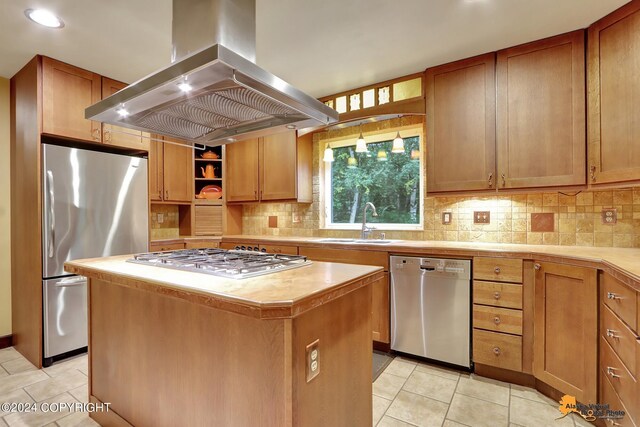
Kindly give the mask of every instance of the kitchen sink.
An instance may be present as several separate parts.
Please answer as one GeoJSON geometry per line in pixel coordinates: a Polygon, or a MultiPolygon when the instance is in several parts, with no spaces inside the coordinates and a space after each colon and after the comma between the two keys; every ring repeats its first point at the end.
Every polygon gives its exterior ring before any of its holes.
{"type": "Polygon", "coordinates": [[[363,239],[341,238],[326,238],[322,239],[319,239],[318,242],[327,243],[346,243],[367,244],[388,244],[394,242],[394,240],[369,239],[363,239]]]}
{"type": "Polygon", "coordinates": [[[326,238],[322,239],[319,239],[318,242],[327,243],[352,243],[356,241],[355,239],[349,238],[326,238]]]}

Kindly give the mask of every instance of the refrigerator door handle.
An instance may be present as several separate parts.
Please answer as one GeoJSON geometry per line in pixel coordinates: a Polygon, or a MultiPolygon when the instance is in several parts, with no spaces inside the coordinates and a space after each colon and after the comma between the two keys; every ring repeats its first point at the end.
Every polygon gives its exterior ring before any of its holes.
{"type": "Polygon", "coordinates": [[[49,202],[49,225],[48,229],[49,233],[48,258],[54,258],[55,238],[55,209],[54,186],[53,173],[51,170],[47,170],[47,179],[49,202]]]}
{"type": "Polygon", "coordinates": [[[79,277],[75,277],[61,280],[55,284],[55,288],[65,287],[80,286],[86,284],[87,280],[86,278],[82,276],[77,276],[79,277]]]}

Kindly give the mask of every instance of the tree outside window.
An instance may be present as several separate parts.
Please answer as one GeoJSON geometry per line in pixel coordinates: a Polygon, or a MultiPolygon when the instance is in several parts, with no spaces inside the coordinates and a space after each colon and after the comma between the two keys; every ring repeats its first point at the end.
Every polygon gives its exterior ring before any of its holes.
{"type": "Polygon", "coordinates": [[[395,225],[412,225],[417,226],[422,225],[420,163],[420,138],[417,136],[404,138],[404,153],[391,153],[392,140],[367,144],[368,153],[355,153],[355,145],[334,148],[334,162],[327,164],[330,169],[327,175],[330,179],[330,187],[327,193],[330,205],[330,225],[362,223],[362,209],[367,202],[371,202],[377,207],[378,217],[368,216],[368,222],[395,225]],[[386,161],[380,161],[380,157],[384,158],[382,153],[386,154],[386,161]]]}

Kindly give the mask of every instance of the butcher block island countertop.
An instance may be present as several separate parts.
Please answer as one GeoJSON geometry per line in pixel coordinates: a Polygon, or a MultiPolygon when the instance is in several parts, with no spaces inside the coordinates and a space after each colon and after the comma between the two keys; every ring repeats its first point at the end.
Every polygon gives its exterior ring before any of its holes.
{"type": "Polygon", "coordinates": [[[384,274],[381,267],[318,262],[302,267],[247,279],[237,280],[126,262],[130,255],[74,261],[64,264],[67,271],[88,277],[89,339],[89,394],[91,403],[111,403],[109,412],[95,412],[90,415],[101,425],[172,426],[176,425],[241,427],[250,426],[330,426],[369,427],[372,422],[371,379],[372,282],[384,274]],[[311,353],[316,354],[317,370],[311,371],[311,353]]]}

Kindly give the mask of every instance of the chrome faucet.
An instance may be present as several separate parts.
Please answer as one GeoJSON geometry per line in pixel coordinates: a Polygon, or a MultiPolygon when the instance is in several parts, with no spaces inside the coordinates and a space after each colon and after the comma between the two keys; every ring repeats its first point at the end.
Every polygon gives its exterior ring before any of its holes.
{"type": "Polygon", "coordinates": [[[367,219],[367,211],[370,207],[372,210],[372,216],[377,217],[378,215],[375,206],[371,202],[367,202],[363,209],[363,215],[361,235],[361,240],[367,239],[371,231],[375,229],[375,227],[370,227],[366,225],[367,219]]]}

